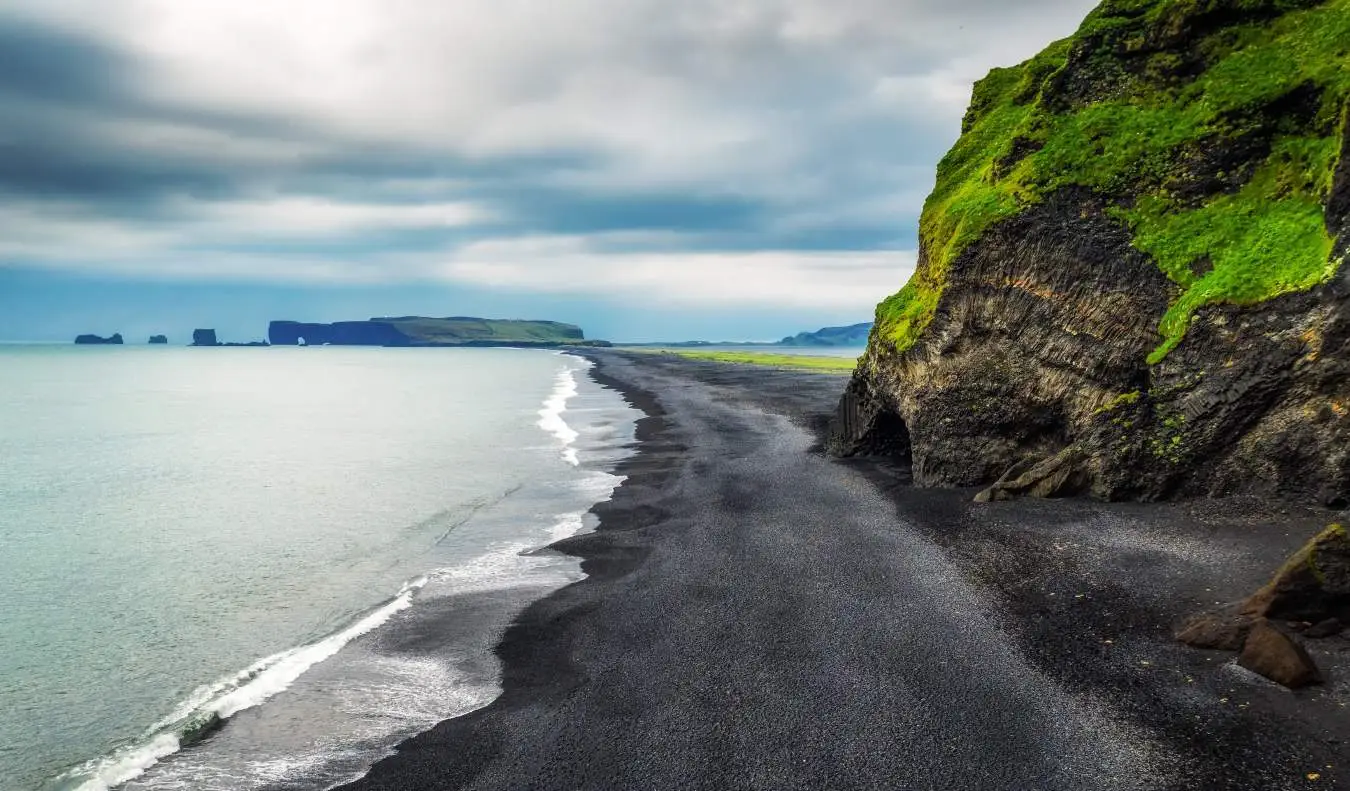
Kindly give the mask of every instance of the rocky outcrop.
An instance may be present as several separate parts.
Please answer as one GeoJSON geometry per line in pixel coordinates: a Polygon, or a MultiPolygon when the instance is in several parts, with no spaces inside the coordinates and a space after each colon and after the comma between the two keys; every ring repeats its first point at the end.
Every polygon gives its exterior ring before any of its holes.
{"type": "Polygon", "coordinates": [[[168,340],[167,336],[160,334],[162,335],[153,335],[149,337],[148,343],[158,345],[167,344],[168,340]]]}
{"type": "Polygon", "coordinates": [[[77,336],[73,343],[80,345],[122,345],[124,341],[120,333],[115,333],[107,338],[92,334],[82,334],[77,336]]]}
{"type": "Polygon", "coordinates": [[[500,320],[469,317],[429,318],[408,316],[375,318],[365,321],[338,322],[329,324],[288,321],[274,321],[269,324],[268,338],[273,345],[346,345],[402,347],[415,346],[490,346],[505,345],[528,346],[585,345],[608,345],[603,342],[587,341],[580,327],[551,321],[500,320]]]}
{"type": "Polygon", "coordinates": [[[1241,665],[1292,688],[1320,680],[1316,666],[1291,631],[1313,640],[1338,635],[1350,619],[1350,537],[1343,525],[1333,524],[1316,536],[1285,562],[1268,583],[1247,599],[1194,617],[1177,632],[1177,639],[1193,647],[1241,652],[1241,665]]]}
{"type": "Polygon", "coordinates": [[[195,329],[193,332],[193,340],[191,345],[195,347],[210,347],[221,346],[214,329],[195,329]]]}
{"type": "Polygon", "coordinates": [[[322,324],[285,321],[274,321],[269,324],[268,339],[273,345],[353,345],[376,346],[412,346],[412,339],[391,324],[372,320],[322,324]]]}
{"type": "Polygon", "coordinates": [[[1268,584],[1245,602],[1243,610],[1247,615],[1318,624],[1329,620],[1350,621],[1350,538],[1342,525],[1336,524],[1329,527],[1310,541],[1284,564],[1268,584]]]}
{"type": "Polygon", "coordinates": [[[1148,499],[1236,493],[1295,494],[1338,505],[1350,502],[1350,281],[1342,264],[1350,244],[1350,158],[1340,155],[1350,137],[1350,55],[1332,42],[1350,38],[1350,0],[1150,2],[1107,1],[1089,16],[1078,33],[1017,68],[997,70],[976,86],[961,138],[944,160],[921,220],[918,270],[903,290],[880,305],[869,345],[840,404],[829,447],[840,456],[884,452],[912,460],[913,480],[920,486],[985,486],[982,499],[1089,492],[1104,499],[1148,499]]]}

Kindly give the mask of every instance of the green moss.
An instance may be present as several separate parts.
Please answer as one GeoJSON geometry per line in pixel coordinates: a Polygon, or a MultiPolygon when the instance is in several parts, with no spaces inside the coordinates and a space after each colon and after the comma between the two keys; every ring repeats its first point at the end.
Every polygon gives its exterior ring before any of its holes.
{"type": "Polygon", "coordinates": [[[1153,455],[1157,458],[1165,460],[1173,464],[1179,464],[1182,460],[1184,438],[1185,418],[1181,413],[1173,413],[1162,417],[1160,429],[1150,438],[1149,442],[1153,455]]]}
{"type": "Polygon", "coordinates": [[[1333,542],[1344,543],[1347,539],[1346,529],[1338,523],[1330,525],[1307,545],[1307,566],[1318,583],[1323,585],[1327,582],[1325,573],[1318,567],[1317,558],[1319,550],[1324,546],[1333,542]]]}
{"type": "Polygon", "coordinates": [[[1326,231],[1321,203],[1302,195],[1275,201],[1248,188],[1237,195],[1223,197],[1197,210],[1174,213],[1159,209],[1159,202],[1144,202],[1139,210],[1125,214],[1135,229],[1135,246],[1151,254],[1169,277],[1186,289],[1164,315],[1159,329],[1164,341],[1148,357],[1149,364],[1157,364],[1181,341],[1197,309],[1218,302],[1251,305],[1282,294],[1305,290],[1332,277],[1337,265],[1330,258],[1333,241],[1326,231]],[[1209,272],[1197,278],[1190,267],[1206,259],[1213,265],[1209,272]]]}
{"type": "Polygon", "coordinates": [[[1118,395],[1106,404],[1096,410],[1093,414],[1101,414],[1114,411],[1122,408],[1135,405],[1138,402],[1142,395],[1141,391],[1135,390],[1118,395]]]}
{"type": "Polygon", "coordinates": [[[1025,90],[1019,74],[1009,70],[997,70],[976,86],[972,107],[974,124],[939,164],[937,186],[926,201],[921,220],[921,235],[925,242],[925,261],[907,286],[878,306],[876,318],[882,336],[900,348],[908,348],[932,319],[951,260],[995,222],[1016,215],[1023,203],[1016,194],[1017,184],[1007,179],[1001,183],[993,176],[996,163],[1012,151],[1014,137],[1006,132],[1023,128],[1032,114],[1032,107],[1015,104],[1016,95],[1025,90]],[[975,112],[983,107],[992,107],[986,114],[975,112]]]}
{"type": "Polygon", "coordinates": [[[1334,274],[1340,262],[1328,260],[1333,244],[1325,229],[1323,207],[1340,153],[1340,135],[1350,94],[1350,0],[1108,0],[1091,13],[1076,34],[1016,68],[995,70],[976,85],[960,139],[938,166],[937,181],[919,222],[923,256],[911,283],[877,307],[878,334],[902,350],[913,344],[933,317],[952,263],[991,227],[1065,187],[1085,188],[1107,200],[1111,214],[1134,230],[1134,240],[1181,289],[1159,325],[1161,342],[1148,361],[1158,363],[1181,341],[1197,309],[1216,303],[1251,304],[1321,284],[1334,274]],[[1179,189],[1208,151],[1221,150],[1243,135],[1275,131],[1269,155],[1241,174],[1214,173],[1216,185],[1242,178],[1234,189],[1217,188],[1198,198],[1179,189]],[[1075,76],[1101,82],[1102,98],[1084,103],[1049,100],[1047,93],[1070,58],[1075,76]],[[1200,14],[1221,15],[1254,10],[1281,15],[1215,30],[1198,41],[1177,41],[1200,14]],[[1203,58],[1199,75],[1184,82],[1174,77],[1187,64],[1181,54],[1203,58]],[[1295,113],[1280,104],[1312,101],[1311,113],[1295,113]],[[1141,58],[1126,69],[1127,56],[1141,58]]]}

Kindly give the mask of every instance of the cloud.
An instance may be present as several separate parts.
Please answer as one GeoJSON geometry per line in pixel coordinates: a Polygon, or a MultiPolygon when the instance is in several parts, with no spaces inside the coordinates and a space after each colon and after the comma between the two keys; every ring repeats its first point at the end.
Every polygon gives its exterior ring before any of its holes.
{"type": "Polygon", "coordinates": [[[912,253],[891,251],[810,252],[777,250],[734,253],[716,252],[699,253],[648,251],[612,252],[597,250],[590,240],[574,237],[552,237],[540,239],[482,242],[464,247],[438,268],[440,274],[453,282],[533,292],[609,295],[641,303],[655,301],[665,305],[718,306],[746,305],[782,308],[845,308],[869,313],[877,295],[893,288],[897,277],[906,278],[913,271],[914,257],[912,253]]]}
{"type": "Polygon", "coordinates": [[[570,0],[544,4],[527,0],[293,0],[272,4],[214,0],[9,0],[0,14],[0,114],[0,264],[85,269],[143,277],[379,282],[451,279],[520,292],[581,293],[629,297],[647,290],[706,305],[811,303],[867,307],[899,286],[913,264],[917,218],[937,159],[955,136],[972,81],[992,66],[1021,60],[1074,28],[1092,0],[686,0],[570,0]]]}

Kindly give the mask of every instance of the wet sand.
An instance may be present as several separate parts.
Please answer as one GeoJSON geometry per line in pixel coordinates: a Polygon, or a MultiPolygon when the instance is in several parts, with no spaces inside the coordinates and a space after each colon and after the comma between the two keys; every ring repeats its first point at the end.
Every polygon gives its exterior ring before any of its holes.
{"type": "Polygon", "coordinates": [[[594,374],[648,414],[638,425],[639,452],[618,470],[629,478],[612,501],[596,506],[600,529],[554,546],[581,558],[588,578],[529,606],[499,642],[504,691],[496,703],[409,740],[348,789],[354,791],[444,789],[1290,789],[1350,785],[1350,698],[1342,681],[1350,668],[1350,641],[1334,637],[1311,646],[1330,683],[1294,694],[1234,667],[1229,654],[1188,649],[1169,639],[1176,622],[1206,605],[1242,598],[1336,512],[1244,499],[1162,505],[1104,504],[1084,500],[974,504],[971,491],[913,490],[903,471],[880,462],[831,460],[818,450],[827,419],[846,380],[839,376],[685,360],[666,355],[596,351],[594,374]]]}

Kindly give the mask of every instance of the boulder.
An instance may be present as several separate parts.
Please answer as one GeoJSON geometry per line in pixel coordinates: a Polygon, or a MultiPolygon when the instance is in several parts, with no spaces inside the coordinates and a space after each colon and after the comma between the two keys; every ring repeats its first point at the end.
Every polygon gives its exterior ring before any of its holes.
{"type": "Polygon", "coordinates": [[[1284,563],[1269,583],[1254,594],[1245,603],[1243,610],[1249,616],[1308,622],[1319,624],[1330,619],[1350,620],[1350,537],[1343,526],[1334,523],[1316,536],[1284,563]]]}
{"type": "Polygon", "coordinates": [[[1279,628],[1266,619],[1259,619],[1252,624],[1238,661],[1239,665],[1291,689],[1295,689],[1321,682],[1321,675],[1315,663],[1297,639],[1279,628]]]}
{"type": "Polygon", "coordinates": [[[1331,637],[1340,634],[1344,629],[1344,624],[1337,618],[1330,618],[1306,628],[1302,633],[1306,637],[1316,639],[1331,637]]]}
{"type": "MultiPolygon", "coordinates": [[[[1257,625],[1264,624],[1263,633],[1273,629],[1268,619],[1278,619],[1300,629],[1303,636],[1312,639],[1328,638],[1341,633],[1350,617],[1350,539],[1341,525],[1333,524],[1313,538],[1284,563],[1268,583],[1247,599],[1191,618],[1174,634],[1178,641],[1197,648],[1243,652],[1244,666],[1249,662],[1267,666],[1278,640],[1267,633],[1252,642],[1257,625]]],[[[1285,682],[1253,666],[1254,670],[1283,683],[1285,682]]],[[[1286,665],[1298,664],[1294,660],[1282,661],[1286,665]]],[[[1294,676],[1281,670],[1282,678],[1294,676]]]]}
{"type": "Polygon", "coordinates": [[[1229,607],[1216,612],[1203,613],[1191,619],[1176,634],[1176,639],[1183,643],[1197,648],[1233,651],[1241,651],[1252,627],[1252,619],[1240,612],[1236,606],[1229,607]]]}
{"type": "Polygon", "coordinates": [[[1080,493],[1085,488],[1086,480],[1080,467],[1081,455],[1071,446],[1039,462],[1025,459],[1013,464],[1003,476],[990,487],[976,494],[975,502],[987,502],[1008,500],[1023,496],[1042,498],[1062,497],[1080,493]]]}

